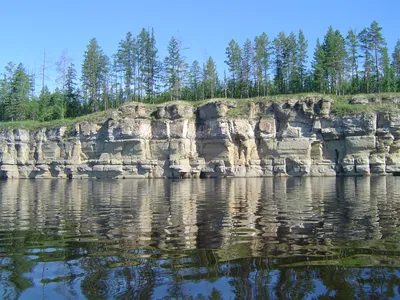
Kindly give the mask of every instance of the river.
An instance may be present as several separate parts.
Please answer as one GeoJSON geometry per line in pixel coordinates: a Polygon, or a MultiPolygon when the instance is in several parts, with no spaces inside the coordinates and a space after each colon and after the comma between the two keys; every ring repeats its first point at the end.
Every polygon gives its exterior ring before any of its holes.
{"type": "Polygon", "coordinates": [[[344,298],[400,298],[400,177],[362,177],[356,178],[301,178],[164,180],[16,180],[0,181],[0,299],[133,299],[137,298],[246,299],[344,298]]]}

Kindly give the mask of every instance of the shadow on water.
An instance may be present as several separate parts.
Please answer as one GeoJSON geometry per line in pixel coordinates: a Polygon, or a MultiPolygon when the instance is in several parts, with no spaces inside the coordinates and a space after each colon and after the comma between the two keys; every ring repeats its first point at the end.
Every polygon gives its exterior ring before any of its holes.
{"type": "Polygon", "coordinates": [[[368,178],[310,178],[266,179],[171,180],[19,180],[0,182],[0,298],[123,298],[182,298],[191,297],[195,299],[258,298],[268,299],[309,298],[394,298],[399,297],[399,257],[400,191],[398,187],[400,179],[395,177],[372,177],[368,178]]]}

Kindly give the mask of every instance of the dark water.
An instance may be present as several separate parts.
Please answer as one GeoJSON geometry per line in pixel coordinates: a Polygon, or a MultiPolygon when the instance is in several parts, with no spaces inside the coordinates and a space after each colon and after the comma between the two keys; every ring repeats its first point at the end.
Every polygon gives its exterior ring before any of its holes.
{"type": "Polygon", "coordinates": [[[370,178],[323,178],[195,180],[172,181],[162,180],[70,181],[58,180],[0,181],[0,298],[41,299],[81,299],[118,298],[122,299],[145,298],[242,299],[351,298],[396,298],[400,296],[400,177],[374,177],[370,178]]]}

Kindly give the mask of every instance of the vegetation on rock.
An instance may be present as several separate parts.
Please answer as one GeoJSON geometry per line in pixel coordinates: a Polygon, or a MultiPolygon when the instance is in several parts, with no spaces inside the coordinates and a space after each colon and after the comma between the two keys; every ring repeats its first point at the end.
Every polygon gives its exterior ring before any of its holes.
{"type": "MultiPolygon", "coordinates": [[[[8,63],[0,77],[0,122],[33,121],[19,124],[35,124],[42,121],[45,126],[59,123],[47,122],[67,118],[66,123],[72,118],[117,108],[122,104],[133,101],[154,104],[175,100],[202,101],[215,98],[236,99],[245,102],[249,99],[266,100],[295,97],[299,94],[316,93],[332,96],[336,100],[332,111],[338,114],[398,109],[397,104],[391,104],[386,101],[365,105],[355,103],[349,104],[347,95],[368,94],[370,98],[382,98],[393,99],[399,96],[386,94],[400,92],[400,39],[390,56],[380,25],[375,21],[358,33],[352,30],[344,34],[330,26],[323,39],[317,40],[313,57],[309,58],[307,54],[309,43],[301,29],[297,34],[280,32],[273,40],[264,32],[252,39],[246,39],[242,47],[236,40],[231,40],[225,49],[226,57],[226,71],[219,75],[216,60],[209,56],[204,62],[196,60],[191,63],[186,61],[183,42],[174,36],[170,39],[167,49],[167,56],[159,59],[154,30],[142,29],[136,37],[130,32],[120,41],[115,54],[109,57],[103,51],[99,43],[95,38],[91,39],[85,52],[79,80],[76,69],[65,51],[56,64],[59,76],[56,80],[58,86],[53,92],[46,87],[46,55],[44,58],[40,92],[35,91],[35,82],[39,79],[33,74],[29,74],[22,64],[8,63]]],[[[240,112],[240,106],[230,113],[234,114],[240,112]]]]}

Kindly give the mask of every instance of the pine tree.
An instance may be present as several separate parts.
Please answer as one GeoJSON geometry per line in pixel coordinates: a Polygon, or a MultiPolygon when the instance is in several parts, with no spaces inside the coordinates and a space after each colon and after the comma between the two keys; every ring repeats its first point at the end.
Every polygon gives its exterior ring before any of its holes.
{"type": "Polygon", "coordinates": [[[298,92],[304,92],[305,90],[305,84],[307,69],[306,71],[306,66],[308,57],[307,52],[308,47],[308,43],[306,39],[302,30],[300,30],[298,34],[297,41],[297,46],[298,52],[297,63],[298,79],[299,85],[297,89],[298,92]]]}
{"type": "Polygon", "coordinates": [[[313,73],[313,80],[314,86],[313,90],[318,92],[325,93],[326,91],[326,76],[325,57],[325,53],[323,48],[318,38],[317,41],[316,47],[314,53],[314,58],[312,63],[313,73]]]}
{"type": "Polygon", "coordinates": [[[6,106],[12,101],[10,100],[11,94],[11,83],[13,79],[16,67],[15,63],[9,62],[5,67],[5,71],[3,74],[2,79],[0,82],[0,87],[1,109],[1,118],[2,122],[7,120],[6,111],[6,106]]]}
{"type": "Polygon", "coordinates": [[[73,64],[70,64],[67,69],[66,78],[65,88],[64,91],[64,95],[66,103],[66,117],[72,118],[73,117],[79,116],[81,113],[81,105],[78,98],[79,93],[78,92],[76,88],[76,84],[77,76],[76,71],[73,64]]]}
{"type": "Polygon", "coordinates": [[[143,27],[137,38],[137,58],[138,72],[137,77],[139,87],[138,90],[138,95],[140,100],[143,101],[143,99],[145,95],[146,81],[144,72],[148,71],[147,70],[147,67],[145,59],[146,59],[146,52],[148,48],[150,36],[148,31],[144,28],[143,27]]]}
{"type": "Polygon", "coordinates": [[[337,74],[337,83],[336,94],[344,94],[345,80],[345,74],[347,66],[348,54],[346,50],[346,46],[345,39],[340,32],[341,31],[336,30],[335,33],[336,50],[335,57],[336,57],[335,66],[337,74]]]}
{"type": "Polygon", "coordinates": [[[192,100],[196,101],[200,99],[201,76],[201,71],[199,63],[196,59],[192,64],[190,68],[189,75],[189,84],[191,92],[191,100],[192,100]]]}
{"type": "Polygon", "coordinates": [[[25,69],[21,63],[16,68],[10,82],[10,88],[9,93],[6,99],[5,106],[5,115],[7,119],[13,121],[20,120],[24,120],[27,111],[27,107],[30,99],[30,94],[32,82],[30,77],[27,73],[25,69]]]}
{"type": "MultiPolygon", "coordinates": [[[[110,86],[112,98],[113,99],[112,104],[112,108],[116,108],[123,103],[124,99],[124,91],[123,86],[125,85],[124,82],[124,75],[122,72],[121,67],[118,61],[117,55],[113,55],[113,61],[110,72],[110,76],[111,86],[110,86]]],[[[135,100],[136,92],[136,78],[134,73],[133,78],[133,89],[132,96],[135,100]]]]}
{"type": "Polygon", "coordinates": [[[231,75],[232,90],[231,95],[233,97],[238,97],[236,96],[241,94],[238,88],[238,81],[241,77],[241,60],[242,62],[241,54],[241,50],[239,45],[236,41],[232,40],[231,40],[226,50],[227,59],[225,61],[229,68],[231,75]]]}
{"type": "Polygon", "coordinates": [[[216,89],[217,78],[216,67],[214,60],[210,57],[209,57],[206,63],[205,70],[205,76],[203,80],[207,90],[206,97],[211,99],[214,98],[216,89]]]}
{"type": "Polygon", "coordinates": [[[373,21],[368,29],[368,36],[373,54],[374,58],[374,63],[375,83],[376,81],[375,87],[373,91],[380,92],[380,84],[382,69],[383,67],[380,62],[382,62],[383,51],[386,47],[386,42],[381,32],[382,28],[378,24],[376,21],[373,21]]]}
{"type": "Polygon", "coordinates": [[[102,82],[101,91],[102,89],[101,98],[101,108],[102,110],[106,110],[112,107],[112,96],[110,88],[110,77],[108,72],[107,75],[103,81],[102,82]]]}
{"type": "Polygon", "coordinates": [[[364,58],[363,69],[363,87],[362,92],[368,93],[371,92],[370,85],[371,87],[371,79],[372,79],[371,75],[373,71],[373,67],[372,52],[371,54],[372,48],[372,41],[371,41],[368,29],[363,29],[359,34],[358,36],[360,48],[362,53],[362,57],[364,58]]]}
{"type": "Polygon", "coordinates": [[[225,98],[229,97],[227,96],[228,86],[228,80],[227,78],[225,68],[224,70],[224,77],[223,84],[224,94],[224,98],[225,98]]]}
{"type": "Polygon", "coordinates": [[[273,42],[274,50],[274,56],[275,74],[274,81],[277,93],[284,94],[288,93],[288,79],[289,67],[288,65],[289,61],[288,57],[287,40],[286,33],[280,32],[277,38],[275,38],[273,42]]]}
{"type": "Polygon", "coordinates": [[[145,93],[148,98],[154,103],[155,91],[155,86],[157,77],[159,72],[157,60],[157,55],[158,51],[156,47],[156,43],[153,29],[151,33],[142,28],[141,34],[140,34],[138,39],[139,51],[141,58],[140,68],[141,74],[141,82],[145,93]]]}
{"type": "Polygon", "coordinates": [[[348,57],[348,67],[350,71],[350,92],[352,93],[356,93],[360,91],[359,82],[358,60],[360,56],[358,52],[359,44],[357,35],[354,30],[349,30],[348,34],[346,38],[346,42],[348,57]]]}
{"type": "Polygon", "coordinates": [[[53,108],[51,104],[51,96],[52,96],[47,86],[45,86],[41,91],[38,101],[39,103],[39,109],[40,113],[39,117],[39,121],[49,121],[53,119],[53,108]]]}
{"type": "Polygon", "coordinates": [[[215,74],[216,78],[215,83],[215,89],[214,96],[215,98],[219,98],[224,97],[224,84],[220,79],[218,75],[218,73],[216,70],[215,74]]]}
{"type": "Polygon", "coordinates": [[[155,61],[154,80],[154,99],[153,101],[157,100],[158,101],[160,100],[160,96],[162,93],[162,89],[163,81],[162,83],[164,68],[163,62],[158,59],[155,61]]]}
{"type": "Polygon", "coordinates": [[[385,47],[381,49],[381,53],[380,64],[382,67],[382,78],[380,79],[381,83],[381,91],[384,92],[394,92],[396,89],[396,81],[395,70],[394,66],[390,64],[390,59],[387,48],[385,47]]]}
{"type": "Polygon", "coordinates": [[[147,55],[148,67],[149,70],[148,75],[148,79],[147,92],[151,99],[154,105],[154,103],[156,95],[156,90],[157,80],[159,80],[159,75],[161,70],[161,66],[158,60],[158,50],[156,46],[156,42],[155,37],[154,30],[152,27],[152,33],[151,31],[149,50],[147,55]]]}
{"type": "Polygon", "coordinates": [[[147,30],[143,28],[142,29],[137,38],[137,45],[138,49],[137,54],[137,60],[138,68],[137,73],[138,73],[137,77],[139,89],[138,88],[138,93],[140,101],[143,101],[145,94],[145,80],[144,76],[143,71],[146,68],[145,63],[145,54],[149,39],[149,34],[147,30]]]}
{"type": "Polygon", "coordinates": [[[300,91],[299,71],[297,70],[298,64],[298,50],[297,39],[294,33],[292,31],[286,39],[286,46],[287,64],[287,75],[286,75],[288,82],[288,91],[291,93],[296,93],[300,91]]]}
{"type": "Polygon", "coordinates": [[[264,96],[268,94],[267,84],[268,80],[268,72],[270,64],[270,56],[271,54],[269,49],[270,43],[266,34],[267,33],[263,33],[258,37],[256,36],[254,41],[255,47],[253,61],[253,72],[256,84],[257,92],[257,96],[261,96],[261,87],[264,91],[264,96]]]}
{"type": "Polygon", "coordinates": [[[250,77],[252,70],[251,68],[253,59],[253,51],[250,39],[246,39],[242,49],[241,59],[241,84],[242,90],[241,97],[247,97],[247,99],[250,95],[249,86],[251,85],[250,81],[250,77]]]}
{"type": "Polygon", "coordinates": [[[339,31],[330,26],[321,44],[318,39],[313,58],[311,68],[307,68],[307,53],[308,43],[302,31],[287,35],[281,31],[271,43],[265,33],[255,37],[253,42],[246,38],[242,48],[235,40],[231,40],[226,48],[227,73],[219,81],[214,60],[210,57],[201,65],[195,60],[191,66],[186,79],[188,67],[183,56],[181,42],[174,37],[170,39],[168,46],[168,54],[163,61],[158,60],[158,53],[153,29],[149,30],[143,28],[135,38],[129,31],[119,45],[113,59],[112,71],[109,70],[110,62],[94,38],[90,41],[85,52],[82,66],[81,89],[77,88],[76,72],[67,53],[63,51],[59,60],[56,64],[58,89],[51,93],[46,85],[48,70],[47,54],[44,53],[41,75],[42,90],[39,96],[35,97],[34,86],[34,72],[27,73],[21,64],[17,66],[9,62],[0,78],[0,121],[31,119],[50,120],[56,118],[73,117],[103,109],[116,108],[125,101],[134,99],[151,102],[184,99],[197,100],[218,97],[248,97],[272,94],[299,93],[307,91],[316,91],[335,94],[387,92],[400,91],[400,39],[397,43],[391,56],[389,56],[382,30],[375,20],[366,28],[357,34],[354,30],[349,30],[345,39],[339,31]],[[270,69],[273,69],[272,81],[268,78],[270,69]]]}
{"type": "Polygon", "coordinates": [[[394,51],[392,55],[392,64],[394,69],[396,80],[396,91],[400,91],[400,40],[397,40],[397,42],[395,46],[394,51]]]}
{"type": "Polygon", "coordinates": [[[342,35],[338,30],[334,31],[331,25],[326,35],[325,34],[324,42],[322,46],[323,50],[325,53],[325,68],[329,86],[330,93],[338,94],[343,93],[343,80],[346,66],[347,54],[345,46],[345,41],[342,35]]]}
{"type": "Polygon", "coordinates": [[[56,88],[56,90],[52,93],[51,98],[51,105],[53,109],[52,119],[63,119],[65,116],[67,108],[66,103],[65,95],[63,93],[60,89],[56,88]]]}
{"type": "Polygon", "coordinates": [[[170,93],[170,100],[177,100],[181,99],[181,95],[182,91],[184,75],[187,67],[184,58],[181,53],[181,47],[180,42],[174,37],[172,37],[169,42],[168,47],[168,56],[165,58],[164,63],[166,75],[166,81],[168,89],[170,93]]]}
{"type": "Polygon", "coordinates": [[[96,39],[92,38],[87,47],[87,51],[85,51],[83,64],[82,67],[82,76],[81,78],[83,91],[91,112],[95,112],[99,110],[100,106],[102,85],[108,71],[108,59],[98,44],[96,39]]]}
{"type": "Polygon", "coordinates": [[[5,103],[7,98],[8,92],[8,83],[5,74],[0,74],[1,77],[2,75],[2,78],[0,78],[0,121],[5,121],[5,103]]]}
{"type": "Polygon", "coordinates": [[[125,39],[120,41],[119,46],[115,58],[116,63],[120,71],[124,74],[125,92],[125,97],[127,101],[132,101],[132,83],[135,90],[135,83],[136,57],[136,52],[137,50],[136,45],[136,41],[131,32],[127,32],[125,39]]]}
{"type": "Polygon", "coordinates": [[[25,104],[26,108],[25,119],[28,120],[39,120],[40,116],[39,103],[37,97],[31,95],[31,98],[29,102],[25,104]]]}

